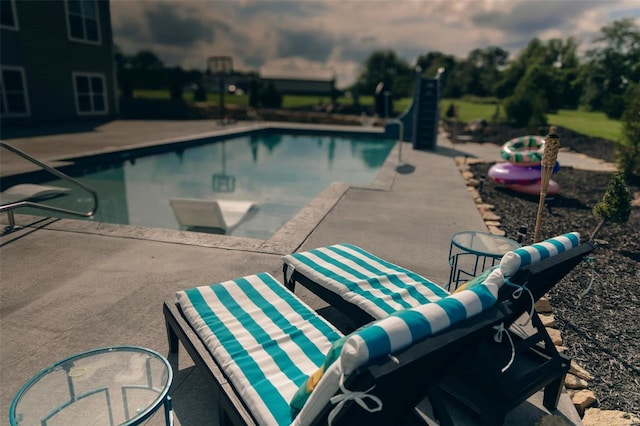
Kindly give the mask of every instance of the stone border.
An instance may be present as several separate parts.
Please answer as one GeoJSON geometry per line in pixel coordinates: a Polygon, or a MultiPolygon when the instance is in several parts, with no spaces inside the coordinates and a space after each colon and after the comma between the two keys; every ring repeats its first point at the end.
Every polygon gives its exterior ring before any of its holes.
{"type": "MultiPolygon", "coordinates": [[[[565,388],[583,422],[583,426],[632,426],[640,423],[640,418],[631,413],[615,410],[602,410],[593,406],[597,403],[597,398],[593,391],[588,388],[594,377],[572,359],[569,371],[565,379],[565,388]]],[[[469,165],[483,163],[494,163],[483,159],[457,156],[454,160],[477,207],[489,232],[495,235],[505,236],[505,231],[501,229],[501,217],[493,212],[494,206],[483,202],[481,194],[482,184],[470,170],[469,165]]],[[[542,297],[534,306],[559,353],[566,353],[568,348],[564,346],[560,331],[555,326],[555,321],[550,300],[546,297],[542,297]]],[[[538,425],[552,424],[541,421],[538,425]]],[[[553,423],[557,425],[565,423],[553,423]]]]}

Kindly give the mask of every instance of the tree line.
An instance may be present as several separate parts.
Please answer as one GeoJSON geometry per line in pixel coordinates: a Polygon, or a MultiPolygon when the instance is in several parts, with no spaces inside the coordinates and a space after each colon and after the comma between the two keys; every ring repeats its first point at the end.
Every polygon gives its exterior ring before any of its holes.
{"type": "MultiPolygon", "coordinates": [[[[634,86],[640,82],[640,29],[632,18],[622,18],[602,27],[593,40],[593,45],[583,55],[579,55],[579,44],[574,37],[545,41],[535,38],[514,58],[510,60],[508,51],[496,46],[474,49],[463,60],[442,52],[429,52],[418,57],[415,64],[410,64],[392,51],[375,51],[368,57],[358,78],[348,89],[355,98],[361,95],[374,95],[381,81],[395,99],[412,96],[417,66],[425,76],[435,76],[438,69],[443,68],[441,96],[455,99],[464,96],[474,96],[494,99],[503,106],[508,119],[516,125],[538,125],[546,123],[545,113],[565,109],[583,108],[592,111],[603,111],[611,118],[619,119],[631,101],[634,86]]],[[[197,70],[186,71],[179,67],[167,68],[155,54],[148,50],[129,56],[117,50],[116,61],[121,89],[125,97],[134,89],[171,89],[176,96],[181,96],[183,87],[200,85],[205,72],[197,70]]],[[[254,78],[259,78],[256,73],[250,73],[254,78]]]]}
{"type": "Polygon", "coordinates": [[[463,60],[441,52],[430,52],[418,57],[414,66],[401,59],[392,51],[376,51],[367,59],[363,71],[349,90],[359,94],[373,94],[378,83],[382,81],[394,98],[411,96],[416,67],[420,67],[425,76],[436,76],[438,68],[444,68],[442,79],[442,97],[458,99],[462,96],[492,97],[502,104],[510,120],[519,125],[538,124],[543,118],[545,112],[582,107],[592,111],[603,111],[611,118],[619,119],[630,102],[633,95],[633,87],[640,82],[640,29],[631,18],[624,18],[604,26],[593,40],[593,46],[579,57],[579,44],[573,36],[566,39],[554,39],[544,42],[535,37],[514,59],[509,59],[509,53],[503,49],[495,46],[474,49],[463,60]]]}

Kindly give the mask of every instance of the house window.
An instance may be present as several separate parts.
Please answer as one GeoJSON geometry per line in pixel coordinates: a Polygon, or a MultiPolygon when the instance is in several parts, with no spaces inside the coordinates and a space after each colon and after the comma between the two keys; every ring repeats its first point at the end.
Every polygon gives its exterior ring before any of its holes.
{"type": "Polygon", "coordinates": [[[29,107],[26,82],[24,74],[24,69],[20,67],[12,67],[4,66],[1,68],[0,89],[0,112],[2,116],[11,117],[25,117],[30,115],[30,111],[29,107]]]}
{"type": "Polygon", "coordinates": [[[79,115],[97,115],[106,114],[107,110],[105,78],[103,74],[85,73],[73,73],[74,88],[76,103],[76,110],[79,115]]]}
{"type": "Polygon", "coordinates": [[[96,0],[66,0],[68,27],[68,33],[71,40],[100,44],[100,38],[97,5],[96,0]]]}
{"type": "Polygon", "coordinates": [[[16,12],[15,7],[15,0],[0,0],[0,28],[18,30],[18,24],[16,12]]]}

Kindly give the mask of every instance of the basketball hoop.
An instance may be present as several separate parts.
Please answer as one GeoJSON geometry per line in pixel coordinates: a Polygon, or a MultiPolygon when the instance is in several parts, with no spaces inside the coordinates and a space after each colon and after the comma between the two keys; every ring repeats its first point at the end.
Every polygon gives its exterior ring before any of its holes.
{"type": "Polygon", "coordinates": [[[225,141],[221,141],[221,149],[222,169],[222,173],[217,173],[212,175],[212,190],[215,192],[225,192],[227,193],[235,191],[235,177],[230,175],[226,175],[226,158],[225,141]]]}
{"type": "Polygon", "coordinates": [[[224,83],[224,76],[230,74],[233,68],[233,62],[231,56],[213,56],[208,58],[207,63],[208,70],[214,75],[218,77],[219,87],[219,101],[220,119],[220,123],[224,125],[225,119],[225,115],[224,94],[226,90],[226,87],[224,83]]]}
{"type": "Polygon", "coordinates": [[[214,75],[228,75],[232,71],[233,67],[233,62],[232,57],[228,56],[213,56],[208,58],[207,62],[207,66],[210,72],[214,75]]]}

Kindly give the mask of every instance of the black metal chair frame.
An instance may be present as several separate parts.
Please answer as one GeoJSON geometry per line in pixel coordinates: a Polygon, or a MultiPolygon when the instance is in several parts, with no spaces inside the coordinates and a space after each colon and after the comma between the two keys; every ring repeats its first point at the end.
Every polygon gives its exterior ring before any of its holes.
{"type": "MultiPolygon", "coordinates": [[[[413,424],[418,422],[415,408],[427,397],[441,425],[453,425],[450,406],[461,407],[475,413],[482,424],[501,424],[506,414],[544,387],[543,405],[552,412],[556,408],[570,360],[557,351],[536,313],[531,319],[536,333],[522,336],[509,329],[516,357],[505,373],[501,371],[510,359],[512,346],[504,341],[500,344],[494,342],[496,327],[503,325],[506,330],[530,309],[531,299],[527,297],[512,299],[513,287],[505,286],[500,292],[498,303],[480,314],[459,323],[377,363],[358,370],[346,378],[345,386],[353,391],[374,388],[370,393],[379,397],[383,403],[383,410],[373,413],[366,412],[353,401],[347,401],[335,419],[333,424],[350,424],[367,422],[373,424],[413,424]]],[[[178,368],[178,343],[182,343],[195,363],[211,381],[216,391],[212,398],[217,398],[221,424],[257,424],[242,399],[242,391],[230,383],[222,369],[184,317],[176,301],[165,301],[164,308],[169,344],[169,360],[178,368]]],[[[584,243],[575,248],[521,269],[511,279],[512,283],[526,284],[535,301],[547,292],[588,255],[596,246],[592,243],[584,243]]],[[[333,405],[327,403],[314,424],[325,424],[333,405]]]]}

